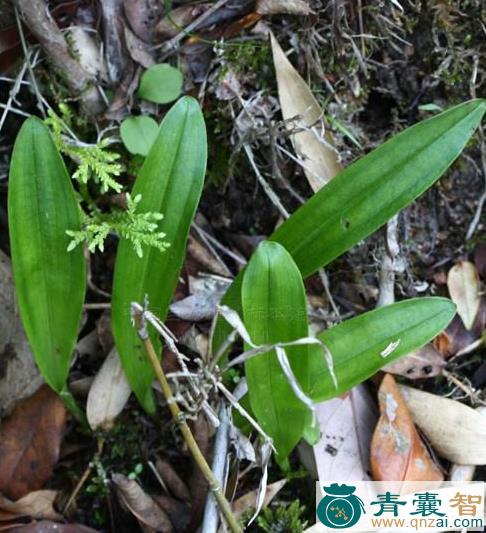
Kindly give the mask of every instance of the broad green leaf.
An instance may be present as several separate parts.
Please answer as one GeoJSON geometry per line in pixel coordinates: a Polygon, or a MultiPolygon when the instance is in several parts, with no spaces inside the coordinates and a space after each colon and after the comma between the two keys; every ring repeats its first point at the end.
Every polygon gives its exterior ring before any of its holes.
{"type": "Polygon", "coordinates": [[[312,357],[310,395],[314,401],[322,401],[343,393],[372,376],[383,366],[404,355],[424,345],[444,329],[454,317],[456,309],[454,304],[446,298],[425,297],[407,300],[371,311],[346,321],[323,332],[318,337],[330,351],[333,357],[335,374],[339,386],[336,390],[324,361],[312,357]]]}
{"type": "MultiPolygon", "coordinates": [[[[377,229],[401,209],[409,204],[435,182],[459,155],[480,122],[486,108],[486,100],[472,100],[419,123],[407,129],[345,169],[313,196],[271,235],[268,239],[281,243],[290,253],[305,278],[327,264],[377,229]]],[[[241,312],[239,275],[227,292],[222,303],[241,312]]],[[[228,336],[229,328],[221,319],[214,336],[215,349],[228,336]]]]}
{"type": "Polygon", "coordinates": [[[130,153],[146,156],[153,144],[157,136],[159,127],[156,121],[152,118],[148,116],[133,116],[123,120],[120,127],[120,132],[121,138],[125,146],[130,153]]]}
{"type": "Polygon", "coordinates": [[[76,341],[85,293],[86,283],[85,263],[81,247],[68,253],[67,249],[70,239],[66,234],[66,230],[80,230],[79,210],[68,173],[46,126],[38,118],[30,118],[24,122],[16,140],[11,161],[8,196],[8,213],[13,270],[21,318],[37,363],[46,382],[66,399],[69,395],[65,389],[73,349],[76,341]]]}
{"type": "MultiPolygon", "coordinates": [[[[260,345],[291,341],[307,336],[308,330],[305,293],[301,274],[287,251],[275,242],[264,242],[257,248],[246,269],[242,285],[243,319],[253,343],[260,345]]],[[[281,465],[285,464],[289,454],[301,438],[310,421],[311,414],[308,407],[296,396],[278,361],[277,354],[273,351],[252,358],[245,362],[245,371],[251,408],[258,421],[267,434],[273,439],[278,461],[281,465]]],[[[310,380],[310,360],[307,346],[294,346],[286,348],[287,356],[294,374],[301,388],[308,391],[310,380]]]]}
{"type": "MultiPolygon", "coordinates": [[[[155,248],[146,248],[142,258],[138,257],[130,242],[121,239],[117,253],[114,276],[112,311],[113,330],[116,346],[129,382],[139,401],[147,411],[152,412],[155,408],[151,387],[153,371],[130,321],[130,304],[134,301],[141,303],[148,294],[151,309],[161,320],[165,319],[183,261],[188,233],[202,190],[205,172],[207,155],[206,133],[203,116],[197,102],[189,97],[184,97],[175,104],[163,120],[157,139],[149,152],[133,188],[132,196],[141,194],[142,198],[139,204],[139,211],[162,213],[164,217],[158,228],[166,234],[165,240],[171,245],[164,254],[155,248]]],[[[153,342],[160,348],[160,343],[154,333],[153,342]]]]}
{"type": "Polygon", "coordinates": [[[180,70],[168,64],[157,64],[147,69],[142,75],[137,95],[143,99],[157,103],[162,104],[168,103],[176,99],[181,93],[183,81],[183,77],[180,70]]]}

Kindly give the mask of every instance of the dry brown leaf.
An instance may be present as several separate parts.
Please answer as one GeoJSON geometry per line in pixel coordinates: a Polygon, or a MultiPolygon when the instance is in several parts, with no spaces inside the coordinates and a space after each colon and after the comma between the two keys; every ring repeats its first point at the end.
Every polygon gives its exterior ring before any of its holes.
{"type": "Polygon", "coordinates": [[[365,480],[369,479],[368,471],[369,465],[369,453],[371,437],[377,418],[377,408],[364,385],[360,385],[342,396],[316,405],[316,413],[321,435],[320,440],[313,448],[319,481],[331,480],[352,481],[365,480]]]}
{"type": "Polygon", "coordinates": [[[190,502],[190,492],[186,485],[179,476],[179,475],[169,462],[157,457],[156,465],[156,469],[165,484],[175,497],[183,501],[190,502]]]}
{"type": "Polygon", "coordinates": [[[379,481],[391,480],[396,481],[438,481],[443,480],[443,475],[430,456],[419,436],[409,412],[392,375],[386,374],[380,387],[378,396],[381,415],[373,435],[371,446],[371,471],[374,480],[379,481]]]}
{"type": "Polygon", "coordinates": [[[486,243],[478,244],[474,251],[473,259],[479,274],[483,281],[486,281],[486,243]]]}
{"type": "Polygon", "coordinates": [[[301,160],[304,172],[314,193],[333,178],[341,169],[337,152],[333,149],[331,136],[325,129],[322,110],[307,84],[290,62],[274,36],[270,34],[273,57],[277,80],[279,97],[283,119],[288,120],[298,118],[291,123],[290,127],[296,127],[304,129],[291,137],[295,150],[301,160]]]}
{"type": "Polygon", "coordinates": [[[486,417],[474,409],[456,401],[402,385],[398,386],[414,421],[423,432],[439,455],[454,463],[466,465],[486,465],[486,417]]]}
{"type": "MultiPolygon", "coordinates": [[[[258,490],[256,489],[240,497],[232,503],[232,508],[234,515],[238,518],[248,510],[256,508],[258,494],[258,490]]],[[[267,484],[264,500],[263,507],[268,506],[272,500],[285,485],[288,480],[283,479],[268,485],[267,484]]]]}
{"type": "Polygon", "coordinates": [[[480,306],[480,282],[478,272],[474,264],[467,261],[460,261],[449,270],[447,281],[448,288],[451,298],[457,307],[457,312],[461,318],[466,328],[470,330],[473,325],[480,306]]]}
{"type": "Polygon", "coordinates": [[[228,271],[215,258],[213,254],[206,249],[200,242],[191,235],[190,234],[188,241],[188,246],[187,248],[188,254],[202,266],[210,272],[223,276],[228,276],[228,271]]]}
{"type": "Polygon", "coordinates": [[[163,533],[173,533],[173,528],[170,520],[167,515],[148,494],[147,495],[135,480],[131,480],[125,476],[120,474],[113,474],[112,479],[116,487],[118,495],[122,504],[135,516],[142,526],[147,526],[163,533]]]}
{"type": "Polygon", "coordinates": [[[18,403],[10,417],[4,421],[0,427],[0,491],[9,498],[16,500],[34,490],[40,489],[49,478],[58,459],[60,445],[62,438],[66,415],[64,405],[55,393],[47,386],[43,386],[38,392],[29,398],[18,403]]]}
{"type": "Polygon", "coordinates": [[[0,249],[0,380],[0,413],[8,414],[18,400],[32,395],[41,385],[43,381],[36,365],[19,317],[15,299],[15,294],[10,259],[0,249]]]}
{"type": "Polygon", "coordinates": [[[258,0],[256,6],[256,12],[262,15],[286,14],[301,15],[308,15],[313,13],[307,1],[303,0],[258,0]]]}
{"type": "Polygon", "coordinates": [[[441,355],[446,359],[450,358],[458,352],[464,349],[470,345],[482,335],[482,326],[480,330],[474,326],[472,330],[466,330],[462,320],[457,314],[445,330],[440,333],[434,340],[434,345],[441,355]]]}
{"type": "Polygon", "coordinates": [[[156,35],[158,39],[163,40],[169,39],[180,33],[182,27],[189,25],[194,20],[204,13],[208,9],[213,5],[208,2],[205,3],[184,5],[171,10],[165,17],[160,20],[154,28],[154,35],[156,35]]]}
{"type": "Polygon", "coordinates": [[[0,522],[14,519],[22,517],[30,517],[36,519],[42,519],[58,521],[62,519],[62,515],[56,512],[53,505],[58,493],[53,490],[42,490],[32,492],[14,502],[0,494],[0,522]]]}
{"type": "Polygon", "coordinates": [[[410,379],[420,379],[433,377],[439,375],[445,365],[444,359],[432,344],[427,345],[383,367],[384,371],[390,373],[404,376],[410,379]]]}
{"type": "Polygon", "coordinates": [[[147,69],[155,64],[155,60],[150,52],[149,47],[145,42],[140,39],[125,25],[124,30],[125,45],[126,43],[127,50],[131,57],[135,62],[139,64],[143,67],[147,69]]]}
{"type": "Polygon", "coordinates": [[[121,412],[129,399],[131,393],[131,389],[124,372],[117,352],[114,347],[105,360],[97,374],[92,384],[88,394],[86,411],[88,422],[92,430],[100,429],[107,430],[113,427],[114,421],[121,412]]]}

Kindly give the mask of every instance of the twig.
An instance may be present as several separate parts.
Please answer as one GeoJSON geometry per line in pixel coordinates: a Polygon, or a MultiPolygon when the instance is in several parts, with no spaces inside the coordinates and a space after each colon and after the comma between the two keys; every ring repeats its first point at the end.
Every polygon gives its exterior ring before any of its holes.
{"type": "Polygon", "coordinates": [[[229,0],[219,0],[202,14],[175,36],[171,39],[162,44],[160,47],[163,55],[161,59],[163,61],[173,53],[177,48],[181,40],[183,39],[194,30],[211,15],[226,3],[229,0]]]}
{"type": "Polygon", "coordinates": [[[225,497],[218,480],[209,466],[196,441],[172,393],[171,389],[161,365],[147,331],[145,316],[145,309],[135,302],[131,304],[131,311],[137,332],[150,360],[172,416],[179,427],[185,441],[194,459],[208,483],[211,490],[227,522],[229,529],[234,533],[244,533],[232,511],[229,503],[225,497]]]}
{"type": "Polygon", "coordinates": [[[15,97],[19,90],[24,76],[27,69],[28,60],[26,59],[9,93],[9,97],[6,104],[0,104],[0,105],[4,110],[0,119],[0,131],[2,130],[5,120],[9,112],[13,111],[12,107],[15,97]]]}
{"type": "MultiPolygon", "coordinates": [[[[47,4],[44,0],[15,0],[14,4],[21,14],[30,31],[34,34],[43,49],[58,71],[62,73],[67,84],[73,92],[81,98],[84,109],[88,114],[95,114],[103,109],[103,105],[98,91],[94,84],[94,80],[70,54],[66,40],[50,13],[47,4]]],[[[35,77],[33,81],[35,85],[35,77]]]]}
{"type": "Polygon", "coordinates": [[[77,497],[80,491],[90,476],[95,465],[98,461],[103,449],[104,443],[104,439],[100,438],[99,437],[97,445],[97,450],[93,459],[89,464],[81,477],[72,493],[63,509],[63,514],[67,513],[77,497]]]}
{"type": "Polygon", "coordinates": [[[379,275],[379,295],[377,307],[393,304],[395,300],[394,290],[396,266],[397,257],[399,253],[399,247],[397,239],[397,235],[398,215],[396,215],[388,221],[386,229],[386,242],[385,247],[386,249],[381,261],[381,267],[379,275]]]}
{"type": "MultiPolygon", "coordinates": [[[[224,481],[227,465],[227,458],[229,438],[229,414],[226,406],[223,404],[220,409],[219,414],[219,418],[220,424],[218,428],[215,440],[212,470],[222,486],[224,486],[224,481]]],[[[214,533],[217,531],[219,516],[215,499],[211,493],[210,493],[207,499],[205,507],[203,520],[202,524],[201,533],[214,533]]]]}
{"type": "MultiPolygon", "coordinates": [[[[484,181],[484,190],[478,201],[477,207],[473,218],[468,228],[466,235],[466,240],[468,240],[472,237],[476,230],[481,218],[482,211],[486,202],[486,144],[484,132],[482,125],[480,125],[478,129],[478,134],[480,141],[481,164],[484,181]]],[[[479,55],[474,55],[473,71],[470,82],[470,90],[471,98],[475,99],[477,97],[476,92],[476,84],[479,62],[479,55]]]]}
{"type": "Polygon", "coordinates": [[[268,197],[277,208],[281,214],[285,219],[289,219],[290,215],[283,205],[278,197],[268,183],[263,177],[260,172],[254,160],[252,151],[249,145],[245,143],[243,145],[245,152],[254,171],[257,178],[268,197]]]}

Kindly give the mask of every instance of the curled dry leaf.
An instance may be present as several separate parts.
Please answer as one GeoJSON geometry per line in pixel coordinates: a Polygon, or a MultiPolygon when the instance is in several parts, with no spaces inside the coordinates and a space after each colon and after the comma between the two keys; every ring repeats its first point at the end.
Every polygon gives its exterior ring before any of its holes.
{"type": "Polygon", "coordinates": [[[466,328],[470,330],[473,325],[480,306],[480,282],[478,272],[474,264],[467,261],[460,261],[450,269],[448,274],[447,283],[450,295],[457,307],[457,312],[461,318],[466,328]]]}
{"type": "Polygon", "coordinates": [[[390,364],[383,367],[383,370],[389,373],[405,376],[410,379],[420,379],[433,377],[439,375],[445,364],[444,359],[432,344],[427,345],[407,355],[396,360],[390,364]]]}
{"type": "Polygon", "coordinates": [[[356,481],[369,479],[368,471],[369,465],[369,453],[371,437],[377,418],[377,411],[376,406],[364,385],[359,385],[340,397],[316,404],[316,413],[321,435],[320,440],[313,448],[318,477],[319,481],[338,479],[342,481],[352,480],[356,481]]]}
{"type": "Polygon", "coordinates": [[[148,494],[147,495],[135,480],[131,480],[125,476],[120,474],[113,474],[112,479],[115,485],[121,503],[135,516],[142,526],[147,526],[163,533],[173,533],[173,528],[170,520],[167,515],[148,494]]]}
{"type": "Polygon", "coordinates": [[[57,521],[62,520],[62,516],[54,510],[54,502],[57,496],[57,491],[51,490],[41,490],[29,493],[15,502],[11,501],[2,495],[0,495],[0,522],[4,521],[8,521],[22,517],[29,517],[40,520],[53,520],[57,521]]]}
{"type": "Polygon", "coordinates": [[[0,370],[0,411],[4,414],[9,413],[17,401],[34,393],[41,385],[43,381],[34,360],[33,355],[21,323],[15,299],[15,294],[10,259],[0,249],[0,359],[1,363],[0,370]]]}
{"type": "Polygon", "coordinates": [[[116,418],[121,412],[126,404],[130,396],[131,390],[121,364],[117,351],[114,347],[105,360],[97,374],[92,384],[88,395],[86,412],[89,425],[93,431],[98,429],[109,430],[113,425],[116,418]]]}
{"type": "Polygon", "coordinates": [[[378,396],[381,415],[373,435],[371,446],[371,471],[374,480],[379,481],[391,480],[398,481],[441,481],[444,477],[433,461],[419,436],[409,412],[392,375],[387,374],[384,378],[380,387],[378,396]]]}
{"type": "Polygon", "coordinates": [[[179,476],[177,472],[169,462],[160,458],[158,458],[156,462],[156,469],[164,483],[174,496],[180,500],[188,502],[190,501],[190,492],[186,485],[179,476]]]}
{"type": "Polygon", "coordinates": [[[446,359],[450,358],[460,351],[468,347],[481,336],[483,326],[482,324],[480,330],[474,326],[472,330],[467,330],[464,325],[460,317],[457,314],[445,330],[438,335],[434,340],[434,345],[441,355],[446,359]]]}
{"type": "Polygon", "coordinates": [[[302,165],[306,176],[312,189],[316,192],[336,175],[341,169],[337,153],[333,148],[331,135],[327,131],[326,133],[322,110],[309,87],[290,62],[274,36],[270,34],[273,57],[277,80],[279,97],[283,119],[288,120],[293,119],[289,127],[303,129],[291,136],[296,153],[302,160],[302,165]]]}
{"type": "Polygon", "coordinates": [[[399,384],[399,389],[415,423],[423,432],[439,455],[454,463],[465,465],[486,465],[486,416],[474,409],[456,401],[399,384]]]}
{"type": "Polygon", "coordinates": [[[286,14],[301,15],[308,15],[313,13],[307,1],[303,0],[258,0],[256,6],[256,12],[262,15],[286,14]]]}
{"type": "MultiPolygon", "coordinates": [[[[232,503],[232,509],[235,516],[239,518],[242,514],[251,509],[255,509],[257,504],[258,490],[254,490],[240,497],[232,503]]],[[[268,506],[272,500],[285,485],[288,480],[283,479],[268,485],[267,485],[262,507],[268,506]]]]}
{"type": "Polygon", "coordinates": [[[57,462],[66,416],[64,405],[55,393],[48,386],[43,386],[38,392],[29,398],[18,403],[10,417],[4,421],[0,427],[0,492],[12,499],[18,499],[34,490],[40,489],[50,477],[54,466],[57,462]]]}

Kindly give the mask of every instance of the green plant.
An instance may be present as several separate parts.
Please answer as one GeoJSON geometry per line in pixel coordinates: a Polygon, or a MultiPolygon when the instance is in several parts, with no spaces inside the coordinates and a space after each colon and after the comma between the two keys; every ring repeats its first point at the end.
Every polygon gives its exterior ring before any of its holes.
{"type": "Polygon", "coordinates": [[[152,118],[148,116],[136,116],[132,117],[129,117],[123,120],[120,127],[120,135],[125,146],[130,153],[146,156],[154,142],[157,136],[159,127],[156,121],[152,118]]]}
{"type": "MultiPolygon", "coordinates": [[[[164,232],[171,245],[167,253],[163,254],[150,247],[141,259],[127,240],[122,240],[119,245],[115,265],[112,306],[112,320],[115,342],[129,382],[139,401],[147,411],[153,412],[155,408],[151,386],[154,376],[152,366],[143,353],[143,347],[130,323],[130,306],[132,302],[142,302],[147,295],[153,311],[164,321],[184,258],[187,236],[202,190],[206,165],[207,150],[204,120],[198,104],[194,99],[186,97],[179,100],[167,114],[161,124],[157,138],[149,152],[133,188],[133,196],[141,194],[140,209],[145,212],[164,213],[164,232]]],[[[156,335],[152,333],[152,341],[159,350],[161,345],[156,335]]]]}
{"type": "Polygon", "coordinates": [[[139,88],[137,93],[140,98],[161,104],[169,103],[177,98],[180,94],[182,89],[183,79],[181,71],[174,67],[168,64],[156,64],[145,70],[141,78],[139,88]]]}
{"type": "Polygon", "coordinates": [[[103,252],[105,240],[110,233],[114,232],[131,243],[136,254],[139,258],[143,258],[143,246],[156,248],[163,253],[171,244],[163,240],[166,234],[158,230],[160,221],[164,218],[163,213],[144,212],[140,213],[136,212],[143,197],[139,194],[133,198],[127,193],[127,210],[118,209],[106,214],[94,206],[89,215],[82,211],[82,230],[66,230],[66,234],[72,238],[68,246],[68,252],[80,244],[86,242],[90,252],[95,252],[97,248],[103,252]]]}
{"type": "MultiPolygon", "coordinates": [[[[317,339],[307,339],[307,322],[302,280],[324,266],[386,222],[392,216],[432,185],[458,156],[479,123],[486,107],[482,99],[461,104],[406,130],[344,170],[282,224],[256,252],[245,270],[236,278],[222,302],[243,316],[252,344],[264,346],[265,353],[245,362],[250,391],[250,404],[275,441],[282,467],[297,438],[313,434],[311,402],[325,399],[341,393],[373,374],[382,366],[420,346],[436,335],[451,319],[455,308],[447,299],[425,298],[402,302],[355,317],[320,334],[317,339]],[[294,427],[284,426],[287,408],[298,416],[294,427]],[[261,402],[273,408],[258,410],[261,402]],[[276,383],[269,391],[266,379],[276,383]]],[[[82,229],[78,207],[69,177],[47,127],[36,119],[30,119],[23,125],[15,145],[10,173],[9,215],[13,265],[22,319],[41,371],[50,385],[70,403],[65,385],[85,292],[85,266],[80,246],[68,252],[69,232],[76,242],[86,238],[99,247],[107,228],[99,217],[89,237],[82,229]]],[[[203,186],[207,152],[204,120],[196,100],[182,97],[166,115],[134,185],[131,216],[142,214],[147,232],[144,240],[164,236],[172,246],[162,255],[156,241],[140,241],[140,250],[128,239],[122,238],[117,253],[113,286],[112,317],[115,342],[130,384],[142,406],[151,413],[156,408],[151,389],[154,372],[142,351],[142,345],[130,325],[130,303],[148,298],[159,318],[164,321],[182,264],[188,232],[203,186]]],[[[213,354],[217,352],[233,328],[219,319],[213,335],[213,354]]],[[[160,352],[160,340],[152,332],[151,341],[160,352]]]]}
{"type": "Polygon", "coordinates": [[[75,161],[79,165],[72,177],[85,186],[90,178],[100,184],[101,192],[106,192],[110,189],[120,192],[123,186],[115,180],[123,170],[122,165],[116,161],[121,157],[118,153],[106,149],[109,143],[106,139],[94,144],[88,144],[74,139],[67,135],[70,131],[71,113],[68,107],[61,103],[60,108],[62,115],[62,119],[50,109],[45,122],[51,129],[52,135],[57,149],[75,161]]]}
{"type": "MultiPolygon", "coordinates": [[[[299,209],[271,235],[268,242],[261,244],[244,272],[240,273],[221,302],[241,314],[254,345],[267,346],[266,353],[246,361],[250,404],[260,425],[273,438],[279,463],[285,467],[289,451],[301,437],[312,435],[312,421],[300,414],[305,406],[311,412],[310,400],[321,401],[341,393],[369,377],[385,364],[424,344],[442,330],[454,316],[455,307],[450,301],[438,298],[425,298],[406,301],[367,313],[331,328],[318,336],[325,351],[319,354],[319,345],[299,346],[299,355],[294,354],[295,346],[287,347],[288,361],[277,342],[296,341],[307,334],[302,282],[296,274],[306,277],[327,264],[381,225],[420,194],[438,178],[460,153],[484,114],[486,101],[475,100],[455,107],[406,130],[344,170],[299,209]],[[287,424],[291,415],[292,425],[287,424]]],[[[213,353],[217,353],[232,329],[230,325],[220,320],[213,334],[213,353]]]]}
{"type": "Polygon", "coordinates": [[[46,125],[36,118],[30,118],[23,125],[16,139],[11,161],[8,197],[8,212],[12,263],[21,318],[37,363],[45,380],[66,401],[73,411],[80,415],[66,386],[72,352],[77,337],[86,287],[86,270],[82,249],[78,249],[68,252],[69,237],[65,234],[68,228],[80,230],[79,210],[68,173],[46,125]]]}
{"type": "Polygon", "coordinates": [[[279,506],[274,510],[269,507],[264,508],[261,514],[257,519],[258,526],[266,533],[302,533],[307,526],[307,522],[302,517],[305,511],[305,506],[301,506],[299,500],[294,500],[289,506],[279,506]]]}

